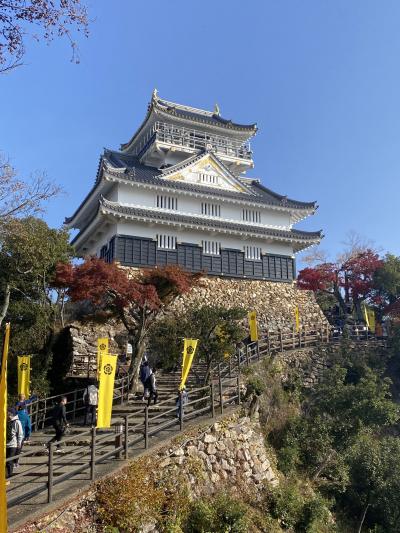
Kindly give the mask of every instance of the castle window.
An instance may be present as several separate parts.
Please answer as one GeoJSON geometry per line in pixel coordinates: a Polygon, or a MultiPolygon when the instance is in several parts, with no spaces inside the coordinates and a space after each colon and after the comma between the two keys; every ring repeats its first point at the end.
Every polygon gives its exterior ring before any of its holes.
{"type": "Polygon", "coordinates": [[[242,219],[247,222],[261,223],[261,212],[259,211],[248,209],[243,209],[242,214],[242,219]]]}
{"type": "Polygon", "coordinates": [[[201,205],[201,213],[204,215],[221,217],[221,206],[217,204],[210,203],[206,203],[202,202],[201,205]]]}
{"type": "Polygon", "coordinates": [[[176,249],[177,240],[177,236],[165,235],[161,235],[159,234],[155,237],[157,237],[157,244],[158,248],[165,249],[169,249],[171,250],[176,249]]]}
{"type": "Polygon", "coordinates": [[[214,241],[202,241],[202,245],[203,251],[204,254],[213,255],[220,255],[221,247],[221,243],[214,241]]]}
{"type": "Polygon", "coordinates": [[[262,251],[261,247],[253,246],[244,246],[244,248],[245,258],[251,260],[260,260],[262,251]]]}
{"type": "Polygon", "coordinates": [[[219,183],[219,179],[217,175],[210,174],[204,173],[199,173],[199,181],[202,183],[216,185],[220,184],[219,183]]]}
{"type": "Polygon", "coordinates": [[[176,210],[178,209],[178,200],[176,197],[160,195],[157,195],[156,202],[156,207],[159,208],[165,209],[176,210]]]}

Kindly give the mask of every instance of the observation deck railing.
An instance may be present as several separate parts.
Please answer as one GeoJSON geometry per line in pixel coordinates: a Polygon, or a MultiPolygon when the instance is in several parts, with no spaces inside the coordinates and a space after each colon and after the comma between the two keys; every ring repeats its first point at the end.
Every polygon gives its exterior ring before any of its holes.
{"type": "Polygon", "coordinates": [[[252,161],[252,153],[249,142],[236,141],[228,137],[218,135],[199,130],[176,126],[162,122],[156,122],[144,138],[142,142],[137,149],[136,154],[139,158],[143,155],[154,141],[158,141],[176,147],[188,148],[192,150],[203,150],[207,149],[214,150],[217,154],[244,160],[252,161]]]}

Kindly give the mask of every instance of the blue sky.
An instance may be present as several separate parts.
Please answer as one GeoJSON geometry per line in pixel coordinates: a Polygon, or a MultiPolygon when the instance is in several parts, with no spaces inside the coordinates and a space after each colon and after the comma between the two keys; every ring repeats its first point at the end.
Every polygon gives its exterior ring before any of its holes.
{"type": "Polygon", "coordinates": [[[160,96],[173,101],[210,109],[218,102],[222,116],[244,123],[258,122],[259,131],[252,143],[256,167],[251,173],[273,190],[299,200],[317,200],[320,207],[316,215],[299,225],[305,229],[323,229],[326,236],[321,247],[335,255],[349,231],[353,230],[375,241],[383,250],[400,254],[398,214],[400,191],[400,1],[338,0],[331,2],[320,0],[254,0],[246,2],[234,0],[191,2],[184,0],[141,2],[129,0],[92,0],[87,2],[92,20],[89,39],[79,39],[81,64],[70,64],[71,53],[67,41],[57,41],[48,46],[29,41],[26,65],[0,78],[0,146],[23,175],[41,169],[65,189],[66,195],[52,202],[45,217],[51,225],[58,226],[73,212],[93,183],[102,147],[118,148],[120,143],[127,141],[143,119],[153,88],[157,86],[160,96]]]}

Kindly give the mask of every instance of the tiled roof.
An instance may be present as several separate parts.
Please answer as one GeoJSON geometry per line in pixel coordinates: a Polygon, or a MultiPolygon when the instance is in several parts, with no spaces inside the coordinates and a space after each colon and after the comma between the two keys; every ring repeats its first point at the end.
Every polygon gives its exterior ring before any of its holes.
{"type": "MultiPolygon", "coordinates": [[[[72,216],[65,219],[65,225],[72,221],[102,180],[102,175],[105,165],[108,173],[115,177],[135,183],[142,183],[170,189],[174,191],[185,191],[209,196],[213,198],[218,197],[279,207],[295,209],[303,209],[312,211],[316,209],[316,202],[304,202],[293,200],[278,194],[265,187],[257,180],[241,180],[235,177],[248,192],[237,192],[179,181],[164,179],[171,172],[172,168],[162,170],[144,165],[134,156],[106,149],[101,159],[95,184],[72,216]]],[[[183,168],[203,157],[204,151],[173,167],[174,172],[181,167],[183,168]]],[[[226,168],[224,164],[214,155],[221,167],[226,168]]]]}
{"type": "Polygon", "coordinates": [[[293,230],[287,231],[278,229],[261,227],[252,225],[225,221],[175,213],[170,213],[155,209],[146,209],[126,206],[101,198],[100,203],[101,207],[110,213],[131,216],[137,218],[144,218],[153,220],[166,221],[188,224],[196,226],[202,226],[209,229],[229,230],[238,232],[258,235],[263,236],[270,236],[292,241],[299,241],[318,242],[322,237],[322,231],[312,232],[297,230],[293,230]]]}
{"type": "Polygon", "coordinates": [[[232,122],[232,120],[222,118],[219,114],[196,109],[185,106],[164,100],[160,98],[153,99],[152,103],[154,106],[164,112],[168,113],[169,115],[176,116],[180,118],[192,120],[220,127],[225,127],[230,129],[243,130],[247,130],[254,133],[258,130],[256,124],[245,125],[232,122]]]}

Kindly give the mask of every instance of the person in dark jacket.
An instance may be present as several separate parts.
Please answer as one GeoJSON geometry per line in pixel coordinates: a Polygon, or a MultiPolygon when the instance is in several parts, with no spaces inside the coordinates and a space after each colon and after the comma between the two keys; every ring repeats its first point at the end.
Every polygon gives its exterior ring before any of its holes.
{"type": "Polygon", "coordinates": [[[61,452],[60,447],[60,442],[65,431],[66,427],[68,427],[66,416],[66,408],[67,398],[62,396],[58,405],[53,409],[52,416],[52,423],[55,430],[55,436],[48,442],[47,447],[50,443],[57,442],[56,452],[61,452]]]}
{"type": "Polygon", "coordinates": [[[147,359],[141,363],[140,372],[139,378],[143,386],[143,400],[145,400],[148,398],[150,390],[146,385],[147,381],[150,376],[152,372],[152,371],[147,360],[147,359]]]}
{"type": "Polygon", "coordinates": [[[145,389],[149,390],[148,402],[148,406],[150,406],[152,398],[154,398],[154,405],[157,403],[158,395],[156,380],[156,370],[157,369],[153,368],[150,374],[145,383],[145,389]]]}

